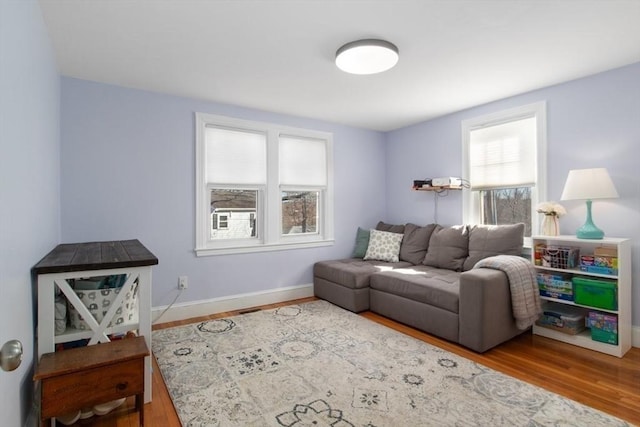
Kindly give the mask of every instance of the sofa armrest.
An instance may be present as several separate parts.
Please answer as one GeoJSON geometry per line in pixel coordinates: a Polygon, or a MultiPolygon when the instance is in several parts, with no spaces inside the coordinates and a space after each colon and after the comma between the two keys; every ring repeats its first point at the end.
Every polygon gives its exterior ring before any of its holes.
{"type": "Polygon", "coordinates": [[[516,326],[512,310],[511,296],[508,278],[504,272],[498,270],[486,268],[477,268],[462,273],[460,277],[459,308],[459,343],[478,352],[483,352],[510,339],[522,332],[516,326]]]}

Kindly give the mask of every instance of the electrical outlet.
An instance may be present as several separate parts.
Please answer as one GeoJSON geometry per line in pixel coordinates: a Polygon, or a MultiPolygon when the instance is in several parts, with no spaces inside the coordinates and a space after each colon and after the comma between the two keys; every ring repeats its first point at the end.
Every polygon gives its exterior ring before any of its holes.
{"type": "Polygon", "coordinates": [[[178,284],[178,288],[179,290],[183,290],[188,288],[188,277],[186,276],[180,276],[179,279],[178,284]]]}

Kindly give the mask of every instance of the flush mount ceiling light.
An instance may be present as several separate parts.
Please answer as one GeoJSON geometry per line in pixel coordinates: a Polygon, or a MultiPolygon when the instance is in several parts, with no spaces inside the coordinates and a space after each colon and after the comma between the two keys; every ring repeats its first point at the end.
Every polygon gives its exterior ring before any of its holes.
{"type": "Polygon", "coordinates": [[[399,55],[398,48],[393,44],[384,40],[370,39],[365,39],[348,43],[344,45],[337,50],[335,60],[337,67],[344,71],[349,73],[363,75],[379,73],[390,69],[398,63],[399,55]]]}

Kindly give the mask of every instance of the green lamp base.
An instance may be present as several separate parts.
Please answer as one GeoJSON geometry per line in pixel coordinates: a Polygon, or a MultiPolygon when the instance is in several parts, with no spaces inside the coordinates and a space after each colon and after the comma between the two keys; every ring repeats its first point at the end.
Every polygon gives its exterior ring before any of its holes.
{"type": "Polygon", "coordinates": [[[576,231],[576,237],[580,239],[603,239],[605,233],[595,225],[592,220],[591,209],[592,200],[586,200],[587,208],[587,218],[585,224],[576,231]]]}
{"type": "Polygon", "coordinates": [[[603,239],[604,235],[604,232],[598,228],[592,223],[586,223],[576,231],[576,237],[580,239],[603,239]]]}

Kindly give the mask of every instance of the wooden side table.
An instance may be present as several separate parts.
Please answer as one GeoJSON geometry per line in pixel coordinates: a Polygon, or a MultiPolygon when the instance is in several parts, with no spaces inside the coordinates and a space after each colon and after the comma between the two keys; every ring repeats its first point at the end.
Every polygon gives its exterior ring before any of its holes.
{"type": "MultiPolygon", "coordinates": [[[[37,347],[38,357],[55,350],[55,345],[84,339],[88,339],[90,345],[108,342],[110,334],[122,334],[132,330],[138,330],[140,335],[145,337],[148,348],[151,348],[151,267],[158,264],[158,259],[138,239],[128,240],[59,244],[32,268],[37,277],[38,300],[37,347]],[[75,293],[70,283],[74,279],[97,276],[119,275],[125,274],[128,278],[116,300],[101,322],[97,322],[88,309],[75,293]],[[63,334],[56,335],[54,329],[54,304],[56,288],[63,293],[67,300],[86,321],[90,329],[80,331],[69,326],[63,334]],[[137,280],[138,284],[138,322],[109,325],[124,294],[130,291],[137,280]]],[[[147,357],[145,363],[145,403],[150,402],[152,397],[151,371],[152,367],[151,358],[147,357]]]]}
{"type": "Polygon", "coordinates": [[[47,420],[89,407],[132,395],[136,395],[136,408],[139,413],[140,426],[144,425],[144,374],[145,370],[144,360],[149,354],[144,337],[136,337],[90,346],[81,347],[57,352],[44,354],[40,360],[33,380],[41,380],[41,425],[45,426],[47,420]]]}

